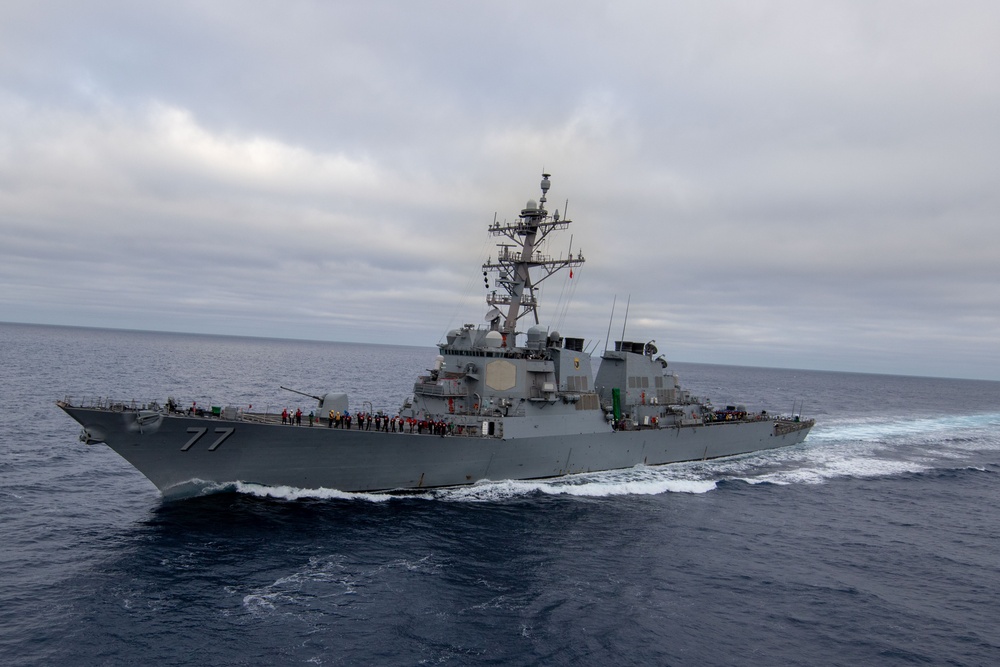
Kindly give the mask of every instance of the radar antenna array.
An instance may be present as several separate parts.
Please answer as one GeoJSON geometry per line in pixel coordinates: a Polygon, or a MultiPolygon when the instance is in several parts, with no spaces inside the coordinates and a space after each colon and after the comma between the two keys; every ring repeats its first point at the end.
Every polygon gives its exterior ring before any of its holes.
{"type": "Polygon", "coordinates": [[[529,314],[533,315],[535,325],[539,323],[536,288],[547,278],[563,269],[577,267],[585,262],[582,252],[563,258],[555,258],[541,252],[538,248],[552,231],[568,229],[571,219],[557,215],[549,216],[545,206],[550,185],[550,174],[543,172],[539,203],[529,200],[515,223],[499,223],[495,218],[488,230],[492,236],[508,239],[499,243],[496,261],[490,260],[483,264],[484,280],[489,290],[489,272],[496,272],[495,284],[499,289],[487,294],[487,304],[492,308],[499,309],[501,317],[493,319],[494,326],[503,334],[515,334],[517,320],[529,314]]]}

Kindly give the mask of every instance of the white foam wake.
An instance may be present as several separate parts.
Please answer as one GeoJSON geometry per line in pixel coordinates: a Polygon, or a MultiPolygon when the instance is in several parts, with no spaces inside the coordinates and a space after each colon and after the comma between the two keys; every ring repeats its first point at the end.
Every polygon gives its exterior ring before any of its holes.
{"type": "Polygon", "coordinates": [[[259,497],[294,501],[304,499],[327,499],[384,502],[394,499],[416,499],[461,502],[496,502],[535,494],[589,497],[603,497],[623,495],[657,495],[665,493],[704,493],[716,488],[716,480],[689,478],[679,471],[675,472],[670,467],[652,468],[638,466],[633,469],[574,475],[547,481],[483,480],[469,486],[433,489],[418,493],[408,491],[399,493],[385,492],[374,493],[348,492],[325,488],[307,489],[285,486],[269,486],[239,482],[229,487],[239,493],[259,497]]]}
{"type": "Polygon", "coordinates": [[[511,480],[495,481],[483,480],[471,486],[439,490],[433,495],[440,500],[463,502],[486,502],[499,501],[536,494],[587,497],[604,497],[626,495],[659,495],[665,493],[704,493],[716,489],[716,481],[709,479],[696,479],[679,476],[666,468],[650,468],[639,466],[628,470],[572,475],[555,480],[537,481],[523,481],[511,480]]]}
{"type": "Polygon", "coordinates": [[[257,484],[237,482],[233,486],[235,491],[242,494],[265,498],[271,498],[287,500],[318,499],[357,500],[372,502],[385,502],[397,496],[387,493],[363,493],[345,492],[334,489],[321,488],[311,489],[305,489],[288,486],[269,486],[257,484]]]}
{"type": "MultiPolygon", "coordinates": [[[[852,420],[841,423],[833,422],[818,425],[809,436],[809,441],[814,443],[848,441],[884,442],[905,439],[927,440],[950,434],[957,435],[974,435],[995,432],[1000,425],[1000,413],[986,413],[971,415],[947,415],[914,419],[906,416],[875,415],[862,420],[852,420]]],[[[996,438],[992,438],[993,443],[998,444],[996,438]]],[[[989,438],[983,443],[988,444],[989,438]]]]}

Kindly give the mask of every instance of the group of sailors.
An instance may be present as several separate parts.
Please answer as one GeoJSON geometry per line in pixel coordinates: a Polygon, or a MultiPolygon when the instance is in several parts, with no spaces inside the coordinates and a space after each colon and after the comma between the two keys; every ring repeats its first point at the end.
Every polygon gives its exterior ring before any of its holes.
{"type": "MultiPolygon", "coordinates": [[[[301,409],[297,409],[293,412],[287,408],[282,411],[282,424],[295,425],[301,426],[303,413],[301,409]]],[[[312,426],[315,419],[314,412],[311,411],[308,416],[309,426],[312,426]]]]}
{"type": "Polygon", "coordinates": [[[418,434],[422,434],[425,430],[429,434],[443,436],[452,434],[455,426],[442,420],[437,421],[429,420],[423,420],[407,419],[409,426],[409,432],[413,433],[415,428],[418,434]]]}
{"type": "Polygon", "coordinates": [[[346,411],[342,413],[338,411],[330,410],[328,417],[328,428],[340,428],[351,429],[354,424],[358,429],[371,431],[374,423],[375,431],[392,432],[403,432],[403,418],[398,416],[389,417],[380,413],[373,415],[369,413],[360,412],[353,415],[346,411]]]}
{"type": "Polygon", "coordinates": [[[454,433],[454,425],[443,420],[434,421],[425,419],[405,418],[401,416],[390,416],[379,413],[374,415],[362,412],[354,414],[330,410],[328,418],[327,428],[340,428],[349,429],[353,426],[361,430],[371,431],[374,424],[374,430],[383,432],[429,434],[442,436],[454,433]]]}
{"type": "Polygon", "coordinates": [[[765,409],[758,413],[749,413],[745,410],[735,410],[727,408],[726,410],[717,410],[713,412],[709,412],[705,417],[705,422],[728,421],[760,421],[768,419],[768,415],[765,409]]]}
{"type": "MultiPolygon", "coordinates": [[[[369,431],[374,430],[383,432],[429,434],[442,436],[454,433],[454,425],[443,420],[416,419],[385,415],[381,413],[374,414],[361,412],[354,413],[329,410],[327,428],[356,429],[369,431]]],[[[302,426],[303,415],[302,409],[283,409],[281,416],[281,424],[302,426]]],[[[320,418],[311,411],[307,416],[309,427],[320,422],[320,418]]]]}

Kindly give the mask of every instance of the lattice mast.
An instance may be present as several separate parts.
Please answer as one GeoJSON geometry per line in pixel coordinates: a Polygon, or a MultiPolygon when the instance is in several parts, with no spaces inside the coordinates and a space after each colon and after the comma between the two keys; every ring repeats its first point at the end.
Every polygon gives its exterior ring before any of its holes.
{"type": "Polygon", "coordinates": [[[535,324],[539,323],[536,288],[547,278],[565,268],[579,267],[585,261],[581,251],[574,257],[571,248],[567,258],[553,258],[536,250],[552,231],[567,229],[572,221],[568,219],[560,219],[558,209],[551,218],[545,208],[550,174],[543,172],[541,184],[542,195],[538,203],[529,200],[514,224],[494,222],[488,229],[490,235],[507,238],[510,242],[497,242],[498,252],[496,261],[489,260],[482,265],[489,289],[488,275],[490,271],[496,272],[495,289],[487,295],[487,304],[493,308],[490,313],[491,327],[513,340],[518,320],[531,312],[535,324]]]}

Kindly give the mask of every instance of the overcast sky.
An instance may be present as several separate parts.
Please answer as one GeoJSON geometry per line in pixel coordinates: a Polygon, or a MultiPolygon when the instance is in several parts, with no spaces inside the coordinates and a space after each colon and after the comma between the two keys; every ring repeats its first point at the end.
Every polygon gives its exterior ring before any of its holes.
{"type": "MultiPolygon", "coordinates": [[[[495,248],[485,232],[495,215],[511,221],[537,190],[543,169],[553,174],[548,209],[570,207],[572,246],[588,259],[572,279],[556,276],[544,285],[542,319],[563,333],[603,347],[616,298],[612,338],[620,338],[625,304],[630,298],[627,340],[654,340],[667,357],[679,361],[1000,379],[1000,2],[883,1],[513,2],[13,2],[0,5],[0,321],[23,322],[434,346],[449,328],[484,320],[482,265],[495,248]]],[[[571,246],[567,236],[547,250],[557,257],[571,246]]]]}

